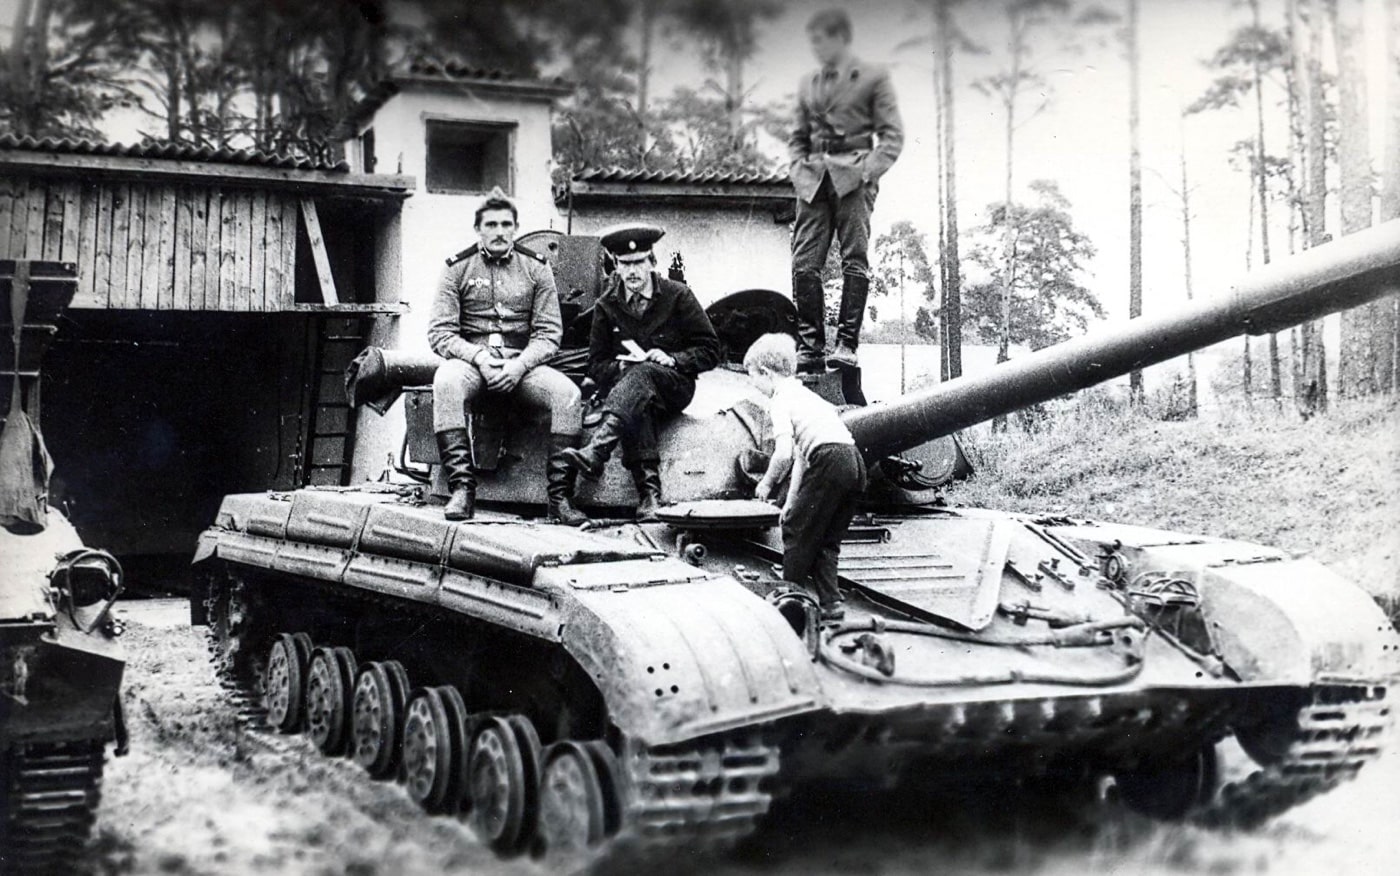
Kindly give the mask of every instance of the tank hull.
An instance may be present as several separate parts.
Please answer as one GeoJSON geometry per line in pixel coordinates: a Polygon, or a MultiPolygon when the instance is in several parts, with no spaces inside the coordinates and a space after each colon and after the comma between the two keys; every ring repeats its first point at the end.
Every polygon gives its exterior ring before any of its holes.
{"type": "Polygon", "coordinates": [[[126,658],[111,628],[89,629],[93,614],[85,609],[64,610],[64,594],[50,587],[57,557],[85,549],[66,518],[50,509],[43,530],[22,535],[0,528],[0,568],[4,568],[0,612],[0,871],[19,873],[66,872],[85,845],[95,815],[107,746],[116,740],[118,753],[125,753],[119,693],[126,658]]]}
{"type": "MultiPolygon", "coordinates": [[[[306,632],[317,646],[348,648],[359,663],[398,661],[418,689],[453,687],[472,716],[524,716],[547,753],[581,741],[605,746],[620,766],[610,791],[620,814],[611,847],[706,850],[713,830],[727,843],[753,829],[778,787],[825,781],[868,787],[952,781],[975,774],[1140,775],[1199,761],[1231,734],[1266,756],[1229,793],[1147,801],[1181,815],[1235,822],[1286,807],[1334,784],[1377,755],[1389,726],[1387,695],[1398,641],[1376,606],[1321,567],[1254,545],[1177,536],[1171,575],[1200,587],[1190,613],[1237,635],[1211,648],[1131,600],[1133,590],[1100,575],[1098,558],[1073,544],[1121,542],[1126,530],[1085,521],[1046,521],[978,511],[867,518],[841,556],[853,617],[818,635],[783,612],[775,530],[695,530],[664,524],[618,524],[584,532],[489,510],[456,525],[391,490],[229,496],[195,559],[203,581],[193,605],[196,621],[209,623],[222,668],[257,715],[267,695],[266,653],[281,634],[306,632]],[[1310,598],[1327,593],[1334,619],[1325,630],[1307,622],[1310,598]]],[[[1129,563],[1141,576],[1152,563],[1148,540],[1129,563]]]]}

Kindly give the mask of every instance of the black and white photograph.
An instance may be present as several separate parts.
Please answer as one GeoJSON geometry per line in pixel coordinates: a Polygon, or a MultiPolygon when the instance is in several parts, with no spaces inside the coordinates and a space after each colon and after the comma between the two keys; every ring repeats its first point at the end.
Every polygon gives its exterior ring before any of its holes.
{"type": "Polygon", "coordinates": [[[366,876],[646,874],[745,876],[1371,876],[1395,871],[1400,849],[1400,0],[0,0],[0,876],[366,876]]]}

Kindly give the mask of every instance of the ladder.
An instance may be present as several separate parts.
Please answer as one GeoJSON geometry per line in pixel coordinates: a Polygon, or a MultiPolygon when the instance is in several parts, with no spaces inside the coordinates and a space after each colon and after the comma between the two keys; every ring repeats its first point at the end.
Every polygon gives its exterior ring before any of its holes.
{"type": "Polygon", "coordinates": [[[309,317],[308,334],[309,365],[307,372],[310,378],[302,445],[299,451],[299,486],[347,486],[350,481],[355,439],[356,413],[348,402],[344,386],[345,367],[365,346],[365,321],[362,317],[339,314],[317,314],[309,317]]]}

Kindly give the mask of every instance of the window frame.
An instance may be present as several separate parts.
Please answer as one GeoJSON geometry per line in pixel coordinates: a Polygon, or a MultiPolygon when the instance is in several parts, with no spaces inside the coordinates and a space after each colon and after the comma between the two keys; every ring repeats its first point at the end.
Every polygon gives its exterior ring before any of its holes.
{"type": "Polygon", "coordinates": [[[515,188],[515,149],[519,126],[518,122],[505,120],[464,119],[459,117],[433,116],[424,116],[424,191],[431,194],[474,196],[487,195],[494,187],[498,186],[513,197],[515,188]],[[483,133],[482,146],[486,145],[497,139],[502,143],[504,151],[504,180],[492,182],[483,172],[483,182],[480,188],[461,188],[443,184],[441,180],[435,180],[432,173],[435,129],[439,131],[446,129],[483,133]]]}

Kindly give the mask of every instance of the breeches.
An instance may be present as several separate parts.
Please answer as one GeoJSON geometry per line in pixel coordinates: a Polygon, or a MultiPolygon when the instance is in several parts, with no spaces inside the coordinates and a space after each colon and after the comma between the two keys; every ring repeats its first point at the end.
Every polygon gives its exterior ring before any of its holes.
{"type": "Polygon", "coordinates": [[[797,197],[795,222],[792,240],[792,270],[794,277],[803,274],[819,277],[826,260],[834,233],[839,241],[843,275],[867,277],[869,270],[867,252],[869,239],[871,214],[878,189],[878,183],[866,184],[839,198],[829,176],[825,176],[813,202],[809,203],[797,197]]]}
{"type": "Polygon", "coordinates": [[[603,405],[604,411],[614,414],[622,421],[622,457],[624,464],[659,461],[657,426],[682,412],[694,396],[695,380],[674,369],[649,361],[628,366],[615,381],[603,405]]]}
{"type": "MultiPolygon", "coordinates": [[[[526,373],[510,396],[513,400],[538,408],[545,408],[550,412],[551,434],[578,434],[581,429],[582,409],[579,389],[562,373],[547,366],[539,366],[526,373]]],[[[467,427],[467,413],[473,400],[487,391],[485,382],[476,366],[464,360],[450,359],[438,367],[433,382],[433,419],[435,432],[467,427]]]]}
{"type": "Polygon", "coordinates": [[[782,527],[783,547],[783,580],[805,586],[809,581],[823,606],[838,599],[838,562],[842,539],[855,512],[857,497],[866,489],[866,470],[860,452],[851,444],[822,444],[812,450],[805,472],[782,527]]]}

